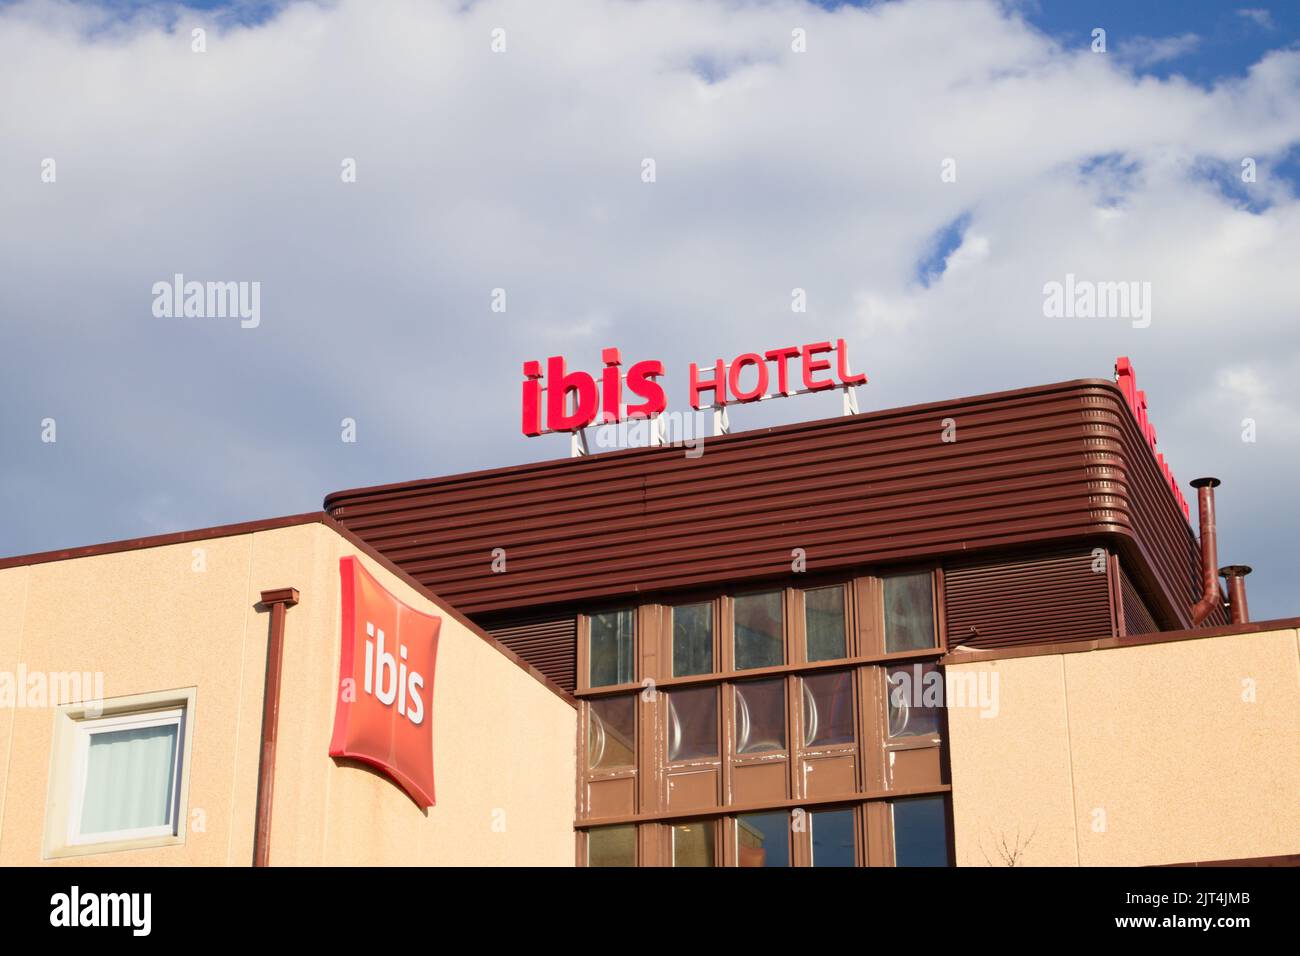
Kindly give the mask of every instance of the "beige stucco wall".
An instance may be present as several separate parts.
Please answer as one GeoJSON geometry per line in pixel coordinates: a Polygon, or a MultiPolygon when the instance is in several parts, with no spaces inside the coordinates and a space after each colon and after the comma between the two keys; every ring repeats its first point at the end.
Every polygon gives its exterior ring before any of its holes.
{"type": "Polygon", "coordinates": [[[1300,632],[1288,629],[1111,649],[950,665],[949,674],[998,680],[997,716],[982,716],[977,708],[950,708],[949,721],[956,854],[959,865],[1006,865],[1000,846],[1019,851],[1019,865],[1153,865],[1294,854],[1300,851],[1300,632]]]}
{"type": "MultiPolygon", "coordinates": [[[[341,616],[338,557],[355,553],[373,575],[405,602],[430,614],[443,611],[321,522],[287,528],[0,570],[0,670],[103,672],[105,698],[196,686],[188,802],[190,822],[183,845],[76,856],[57,864],[247,865],[252,857],[265,658],[270,615],[257,607],[261,591],[295,586],[302,602],[287,612],[277,769],[270,855],[272,864],[574,864],[575,709],[468,628],[444,614],[434,688],[436,807],[421,812],[393,782],[367,769],[336,763],[328,754],[338,674],[341,616]],[[194,549],[203,549],[206,571],[194,571],[194,549]]],[[[54,715],[51,708],[1,707],[0,712],[0,866],[41,864],[54,715]]]]}

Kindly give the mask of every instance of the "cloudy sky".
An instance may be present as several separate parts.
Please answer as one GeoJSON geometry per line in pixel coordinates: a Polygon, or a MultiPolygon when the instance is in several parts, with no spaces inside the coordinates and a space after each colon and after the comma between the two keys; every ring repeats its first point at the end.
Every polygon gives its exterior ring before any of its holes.
{"type": "MultiPolygon", "coordinates": [[[[1300,335],[1296,334],[1300,267],[1300,15],[1291,3],[1235,8],[1229,3],[890,2],[863,6],[795,0],[516,0],[512,2],[80,3],[0,2],[0,554],[17,554],[315,509],[329,490],[564,456],[561,436],[525,439],[518,430],[520,363],[558,353],[593,371],[605,346],[665,361],[670,403],[685,405],[687,363],[839,336],[849,340],[854,366],[871,374],[862,405],[877,408],[1111,373],[1116,355],[1130,355],[1176,476],[1219,475],[1220,563],[1250,563],[1255,618],[1300,614],[1292,586],[1300,553],[1300,335]],[[190,279],[260,282],[260,320],[155,317],[152,286],[179,273],[190,279]],[[1151,283],[1151,320],[1045,317],[1043,285],[1066,278],[1151,283]],[[807,312],[791,312],[793,288],[807,290],[807,312]],[[356,443],[341,441],[342,419],[356,420],[356,443]],[[506,289],[506,312],[491,310],[495,288],[506,289]],[[655,182],[642,181],[644,159],[655,160],[655,182]]],[[[817,395],[734,412],[734,428],[835,415],[838,400],[817,395]]]]}

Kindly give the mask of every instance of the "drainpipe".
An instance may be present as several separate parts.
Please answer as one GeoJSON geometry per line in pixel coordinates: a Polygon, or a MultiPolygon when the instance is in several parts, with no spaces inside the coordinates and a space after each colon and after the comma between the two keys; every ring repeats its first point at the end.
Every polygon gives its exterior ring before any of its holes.
{"type": "Polygon", "coordinates": [[[1239,565],[1221,567],[1219,573],[1227,580],[1231,623],[1236,624],[1249,623],[1249,616],[1245,585],[1245,577],[1252,572],[1251,566],[1239,565]]]}
{"type": "Polygon", "coordinates": [[[275,768],[286,609],[299,603],[299,592],[292,587],[260,592],[260,605],[270,608],[271,616],[267,656],[258,782],[253,866],[264,867],[269,865],[269,844],[275,768]]]}
{"type": "Polygon", "coordinates": [[[1200,531],[1202,594],[1200,599],[1191,609],[1192,624],[1197,627],[1221,604],[1217,568],[1217,541],[1214,488],[1221,484],[1220,480],[1211,476],[1192,480],[1191,485],[1198,490],[1198,506],[1200,531]]]}

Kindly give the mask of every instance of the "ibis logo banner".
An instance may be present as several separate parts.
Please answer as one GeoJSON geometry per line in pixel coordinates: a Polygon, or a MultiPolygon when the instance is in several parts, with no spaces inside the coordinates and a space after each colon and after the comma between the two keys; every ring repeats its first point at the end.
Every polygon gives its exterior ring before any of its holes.
{"type": "Polygon", "coordinates": [[[339,694],[330,754],[359,760],[385,771],[424,809],[434,805],[432,702],[434,673],[441,618],[411,608],[385,589],[353,556],[340,558],[342,598],[342,632],[339,694]]]}

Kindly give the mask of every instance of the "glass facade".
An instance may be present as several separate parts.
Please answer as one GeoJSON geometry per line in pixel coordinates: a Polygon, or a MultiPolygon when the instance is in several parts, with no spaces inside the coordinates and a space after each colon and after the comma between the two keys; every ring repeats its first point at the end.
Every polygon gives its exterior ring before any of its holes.
{"type": "Polygon", "coordinates": [[[936,615],[933,571],[910,572],[732,594],[590,615],[589,681],[579,687],[587,738],[579,816],[610,823],[585,830],[588,865],[715,866],[946,866],[949,847],[946,770],[941,751],[943,725],[942,642],[936,615]],[[610,695],[599,688],[641,680],[641,689],[610,695]],[[638,620],[648,633],[635,633],[638,620]]]}

